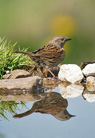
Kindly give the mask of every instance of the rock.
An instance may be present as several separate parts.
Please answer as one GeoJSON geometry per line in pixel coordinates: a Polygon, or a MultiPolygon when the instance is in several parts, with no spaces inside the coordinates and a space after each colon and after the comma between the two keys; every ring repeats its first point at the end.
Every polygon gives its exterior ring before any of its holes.
{"type": "Polygon", "coordinates": [[[89,76],[88,78],[87,76],[86,87],[88,91],[93,91],[91,92],[95,91],[95,77],[91,76],[89,76]]]}
{"type": "Polygon", "coordinates": [[[81,70],[79,66],[74,64],[69,64],[67,65],[65,64],[61,66],[60,69],[58,76],[58,78],[62,81],[67,81],[72,83],[79,82],[83,79],[83,75],[81,70]]]}
{"type": "Polygon", "coordinates": [[[27,90],[28,91],[24,90],[10,90],[8,93],[8,90],[6,94],[5,92],[5,94],[0,92],[0,99],[4,101],[35,101],[40,100],[44,97],[45,97],[43,89],[40,88],[40,91],[38,88],[39,91],[34,92],[36,91],[30,91],[30,92],[27,90]]]}
{"type": "Polygon", "coordinates": [[[11,91],[16,93],[18,91],[22,90],[25,92],[31,91],[29,92],[33,91],[31,92],[35,91],[34,92],[38,90],[36,89],[42,87],[42,85],[43,83],[41,78],[37,76],[33,76],[33,77],[22,78],[14,79],[6,79],[0,80],[0,92],[6,93],[9,92],[10,94],[11,91]]]}
{"type": "Polygon", "coordinates": [[[28,71],[17,69],[18,70],[13,70],[12,72],[8,74],[8,73],[3,76],[4,79],[10,79],[23,78],[30,76],[31,76],[31,72],[30,74],[28,71]]]}
{"type": "Polygon", "coordinates": [[[82,62],[80,66],[82,70],[83,68],[84,70],[85,66],[89,65],[87,64],[91,64],[95,63],[95,61],[86,61],[82,62]]]}
{"type": "Polygon", "coordinates": [[[95,63],[91,64],[88,64],[82,71],[85,76],[92,76],[90,75],[95,76],[95,63]]]}
{"type": "Polygon", "coordinates": [[[9,79],[11,75],[10,73],[5,73],[7,74],[3,75],[3,79],[9,79]]]}
{"type": "Polygon", "coordinates": [[[84,88],[82,85],[71,84],[67,85],[66,86],[66,82],[65,84],[63,83],[59,84],[58,86],[61,93],[62,97],[67,99],[68,98],[72,98],[80,96],[83,92],[84,88]]]}
{"type": "Polygon", "coordinates": [[[90,92],[87,90],[85,90],[83,94],[83,97],[89,102],[95,102],[95,90],[94,92],[90,92]]]}
{"type": "Polygon", "coordinates": [[[9,74],[11,72],[8,70],[7,69],[6,74],[9,74]]]}
{"type": "Polygon", "coordinates": [[[4,95],[0,95],[0,99],[2,99],[4,101],[25,101],[23,102],[28,101],[36,101],[42,99],[39,97],[35,97],[31,94],[23,94],[21,90],[21,94],[17,94],[17,90],[15,95],[14,91],[13,94],[9,94],[2,96],[4,95]]]}

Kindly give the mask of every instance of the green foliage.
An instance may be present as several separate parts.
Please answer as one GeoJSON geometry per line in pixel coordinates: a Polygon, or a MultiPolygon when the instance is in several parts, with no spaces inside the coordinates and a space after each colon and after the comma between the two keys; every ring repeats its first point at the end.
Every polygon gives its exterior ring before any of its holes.
{"type": "MultiPolygon", "coordinates": [[[[6,72],[7,71],[11,71],[15,69],[18,69],[20,65],[29,65],[31,64],[31,60],[30,59],[27,55],[19,54],[14,53],[14,47],[15,47],[17,43],[16,42],[13,46],[10,42],[6,42],[8,41],[4,39],[6,38],[0,38],[0,78],[2,78],[2,77],[6,72]]],[[[27,51],[27,49],[23,49],[23,51],[27,51]]]]}
{"type": "Polygon", "coordinates": [[[7,116],[7,112],[12,113],[10,114],[14,114],[15,113],[16,115],[16,110],[19,110],[18,105],[21,105],[22,107],[26,107],[25,102],[19,101],[21,102],[11,101],[0,101],[0,117],[4,117],[3,118],[8,120],[7,116]]]}

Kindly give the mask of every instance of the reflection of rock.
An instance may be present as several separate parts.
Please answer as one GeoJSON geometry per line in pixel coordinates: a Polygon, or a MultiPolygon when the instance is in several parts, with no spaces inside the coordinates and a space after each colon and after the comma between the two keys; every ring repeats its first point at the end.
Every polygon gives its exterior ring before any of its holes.
{"type": "Polygon", "coordinates": [[[95,76],[95,63],[91,64],[88,64],[82,71],[85,76],[91,76],[89,75],[95,76]]]}
{"type": "Polygon", "coordinates": [[[82,93],[84,89],[85,88],[81,85],[72,84],[64,83],[60,83],[58,86],[61,93],[62,97],[66,98],[70,98],[77,97],[82,94],[82,93]]]}
{"type": "Polygon", "coordinates": [[[95,102],[95,91],[93,91],[91,92],[92,91],[88,92],[90,91],[85,90],[83,94],[83,97],[89,102],[95,102]]]}
{"type": "Polygon", "coordinates": [[[2,77],[5,79],[10,79],[23,78],[31,76],[31,72],[30,74],[28,71],[17,69],[18,70],[13,70],[11,73],[7,74],[6,74],[2,77]]]}
{"type": "Polygon", "coordinates": [[[70,64],[66,65],[67,64],[63,65],[60,67],[59,75],[58,73],[58,78],[62,81],[67,81],[72,83],[79,82],[83,79],[83,75],[81,70],[79,66],[74,64],[70,64]]]}
{"type": "MultiPolygon", "coordinates": [[[[23,90],[19,91],[12,91],[12,93],[10,92],[3,94],[5,93],[0,93],[0,100],[3,101],[34,101],[41,100],[42,96],[42,94],[40,97],[40,94],[44,93],[43,92],[43,88],[42,91],[41,90],[39,94],[38,94],[34,92],[39,92],[39,88],[38,91],[36,88],[36,90],[31,92],[27,91],[21,91],[23,90]]],[[[44,98],[44,95],[43,96],[44,98]]]]}
{"type": "Polygon", "coordinates": [[[23,90],[25,93],[25,91],[29,92],[27,91],[32,91],[32,92],[39,87],[43,86],[42,85],[42,79],[40,77],[36,76],[32,77],[23,78],[15,79],[8,79],[0,80],[0,92],[5,93],[12,91],[12,92],[17,91],[23,90]]]}
{"type": "Polygon", "coordinates": [[[53,93],[45,93],[45,97],[41,100],[34,103],[32,108],[30,108],[32,109],[24,113],[15,115],[14,118],[21,118],[31,114],[34,112],[37,112],[49,114],[53,115],[56,119],[63,121],[70,119],[70,118],[74,116],[72,115],[70,115],[66,109],[68,105],[68,103],[66,99],[62,98],[63,97],[59,94],[55,92],[51,92],[53,93]]]}
{"type": "Polygon", "coordinates": [[[88,78],[87,76],[86,87],[89,92],[90,91],[95,91],[95,77],[91,76],[89,76],[88,78]]]}

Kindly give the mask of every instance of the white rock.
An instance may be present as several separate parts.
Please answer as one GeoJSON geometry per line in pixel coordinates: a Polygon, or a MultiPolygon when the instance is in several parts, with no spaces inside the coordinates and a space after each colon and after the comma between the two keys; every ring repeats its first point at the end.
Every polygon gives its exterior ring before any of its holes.
{"type": "Polygon", "coordinates": [[[87,93],[89,92],[83,94],[83,95],[85,99],[89,102],[95,102],[95,92],[93,93],[87,93]]]}
{"type": "Polygon", "coordinates": [[[95,76],[95,63],[91,64],[88,64],[82,71],[85,76],[91,75],[94,74],[95,76]]]}
{"type": "Polygon", "coordinates": [[[60,91],[63,98],[72,98],[80,96],[83,92],[84,88],[82,85],[75,85],[77,84],[66,85],[68,86],[64,85],[64,83],[62,83],[58,85],[60,91]]]}
{"type": "Polygon", "coordinates": [[[7,69],[6,74],[10,73],[9,69],[8,71],[7,69]]]}
{"type": "Polygon", "coordinates": [[[89,76],[88,78],[87,76],[86,87],[88,91],[93,91],[91,92],[95,91],[95,77],[91,76],[89,76]]]}
{"type": "Polygon", "coordinates": [[[81,70],[79,66],[75,64],[65,64],[61,66],[60,69],[58,76],[58,78],[62,81],[67,81],[73,83],[78,82],[79,80],[79,82],[83,79],[83,75],[81,70]]]}

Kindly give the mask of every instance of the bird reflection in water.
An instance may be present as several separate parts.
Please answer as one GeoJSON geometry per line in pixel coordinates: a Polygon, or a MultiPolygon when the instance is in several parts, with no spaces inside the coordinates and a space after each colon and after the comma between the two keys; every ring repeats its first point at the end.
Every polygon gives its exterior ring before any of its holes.
{"type": "Polygon", "coordinates": [[[29,115],[35,112],[44,113],[53,115],[56,119],[63,121],[70,119],[72,117],[74,117],[74,115],[69,114],[66,108],[67,108],[68,104],[68,101],[61,96],[61,94],[54,92],[50,92],[52,93],[45,93],[45,94],[44,98],[39,101],[38,101],[34,103],[32,108],[29,110],[23,113],[14,115],[13,117],[16,118],[21,118],[29,115]]]}

